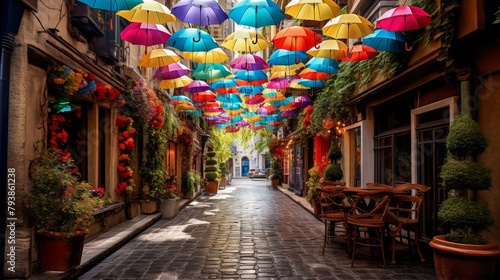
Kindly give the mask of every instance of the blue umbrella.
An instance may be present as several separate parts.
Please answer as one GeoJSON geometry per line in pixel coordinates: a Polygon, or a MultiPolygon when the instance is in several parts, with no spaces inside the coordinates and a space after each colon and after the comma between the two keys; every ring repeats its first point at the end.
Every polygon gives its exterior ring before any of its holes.
{"type": "Polygon", "coordinates": [[[202,51],[205,52],[219,47],[215,41],[210,34],[202,30],[194,28],[185,28],[177,31],[171,35],[167,42],[167,45],[175,48],[181,51],[186,52],[198,52],[202,51]]]}
{"type": "Polygon", "coordinates": [[[250,81],[263,80],[268,78],[266,73],[262,70],[249,70],[251,71],[245,70],[238,70],[235,75],[235,79],[243,80],[246,81],[250,81]]]}
{"type": "Polygon", "coordinates": [[[258,28],[271,25],[276,25],[280,22],[286,18],[284,13],[277,4],[276,4],[271,0],[241,0],[229,10],[228,16],[238,24],[258,28]]]}
{"type": "Polygon", "coordinates": [[[219,94],[216,99],[216,101],[222,102],[225,103],[237,103],[241,104],[242,102],[242,101],[241,97],[237,94],[219,94]]]}
{"type": "Polygon", "coordinates": [[[110,11],[129,10],[133,8],[138,5],[143,3],[143,0],[107,0],[109,1],[103,0],[78,0],[78,2],[81,2],[94,9],[106,10],[110,11]]]}
{"type": "Polygon", "coordinates": [[[259,86],[239,86],[238,88],[238,92],[242,93],[244,95],[253,95],[262,92],[264,89],[265,88],[261,85],[257,85],[259,86]]]}
{"type": "Polygon", "coordinates": [[[339,71],[340,69],[338,64],[336,60],[327,58],[314,57],[311,59],[305,64],[307,67],[319,72],[325,72],[331,74],[339,71]]]}
{"type": "Polygon", "coordinates": [[[381,51],[398,52],[396,53],[402,52],[406,50],[405,45],[406,40],[403,34],[399,32],[389,31],[382,29],[377,29],[373,33],[366,36],[362,38],[363,44],[372,47],[377,50],[381,51]]]}
{"type": "Polygon", "coordinates": [[[189,97],[182,95],[175,95],[177,96],[173,96],[169,99],[172,101],[185,101],[193,103],[192,102],[192,101],[189,97]]]}
{"type": "Polygon", "coordinates": [[[291,51],[283,49],[277,49],[276,51],[272,53],[268,60],[269,63],[273,65],[290,65],[297,64],[305,60],[308,56],[305,51],[291,51]]]}
{"type": "Polygon", "coordinates": [[[228,88],[229,88],[233,87],[238,86],[235,80],[233,79],[224,79],[216,81],[210,85],[211,87],[211,89],[228,88]]]}
{"type": "Polygon", "coordinates": [[[209,80],[227,77],[228,76],[232,74],[225,65],[218,63],[208,63],[206,64],[200,63],[192,73],[193,77],[199,80],[209,80]]]}
{"type": "Polygon", "coordinates": [[[174,5],[171,9],[171,13],[177,17],[180,21],[187,23],[191,23],[200,26],[220,24],[228,18],[227,14],[225,12],[219,4],[219,3],[214,0],[181,0],[174,5]]]}
{"type": "Polygon", "coordinates": [[[227,110],[236,110],[241,109],[241,104],[239,103],[222,103],[220,107],[227,110]]]}
{"type": "Polygon", "coordinates": [[[301,78],[302,79],[299,79],[297,83],[300,85],[307,87],[313,88],[316,87],[321,87],[325,85],[326,83],[326,81],[322,80],[313,80],[301,78]]]}

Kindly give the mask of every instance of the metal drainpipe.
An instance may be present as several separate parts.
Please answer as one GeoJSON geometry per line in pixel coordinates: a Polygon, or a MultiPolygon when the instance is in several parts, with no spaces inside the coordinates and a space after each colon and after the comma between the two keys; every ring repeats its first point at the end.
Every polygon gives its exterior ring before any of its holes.
{"type": "Polygon", "coordinates": [[[7,197],[7,168],[9,168],[7,160],[8,150],[8,126],[9,104],[9,89],[10,77],[11,57],[15,44],[15,37],[18,31],[24,11],[24,5],[18,0],[6,0],[0,2],[0,183],[0,199],[2,200],[0,208],[0,252],[1,256],[0,273],[3,273],[6,261],[5,244],[7,217],[7,207],[6,203],[7,197]]]}

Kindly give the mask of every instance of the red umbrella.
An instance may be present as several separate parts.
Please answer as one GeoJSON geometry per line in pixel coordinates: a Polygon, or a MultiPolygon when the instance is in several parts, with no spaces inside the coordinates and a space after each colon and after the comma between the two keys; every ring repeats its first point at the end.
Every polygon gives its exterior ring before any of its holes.
{"type": "Polygon", "coordinates": [[[209,90],[205,90],[207,91],[197,92],[199,93],[194,93],[192,99],[197,102],[215,102],[217,96],[216,95],[216,94],[209,90]]]}
{"type": "Polygon", "coordinates": [[[237,93],[238,91],[238,87],[236,86],[232,86],[234,87],[222,88],[216,88],[215,90],[217,93],[224,94],[237,93]]]}
{"type": "Polygon", "coordinates": [[[306,27],[298,26],[292,26],[280,30],[272,40],[272,43],[279,49],[284,49],[292,51],[306,51],[310,49],[318,44],[322,42],[321,36],[312,30],[306,27]]]}
{"type": "Polygon", "coordinates": [[[256,105],[254,104],[259,104],[265,101],[265,99],[262,94],[263,93],[258,93],[245,100],[245,104],[256,105]]]}
{"type": "Polygon", "coordinates": [[[325,72],[319,72],[315,70],[308,68],[303,69],[298,75],[301,78],[303,78],[311,80],[326,80],[329,76],[329,74],[325,72]]]}
{"type": "Polygon", "coordinates": [[[353,46],[349,48],[349,51],[346,57],[342,58],[341,59],[341,60],[350,61],[358,61],[370,59],[378,55],[378,51],[371,47],[365,45],[359,44],[353,46]]]}
{"type": "Polygon", "coordinates": [[[131,43],[135,45],[139,45],[150,46],[160,44],[166,44],[171,35],[169,31],[163,25],[159,24],[151,24],[136,22],[132,22],[121,31],[120,34],[121,39],[131,43]]]}
{"type": "Polygon", "coordinates": [[[376,24],[377,28],[381,28],[390,31],[394,31],[403,32],[413,30],[417,30],[422,28],[430,24],[432,20],[429,14],[419,7],[413,6],[404,5],[389,10],[384,13],[377,19],[376,24]]]}

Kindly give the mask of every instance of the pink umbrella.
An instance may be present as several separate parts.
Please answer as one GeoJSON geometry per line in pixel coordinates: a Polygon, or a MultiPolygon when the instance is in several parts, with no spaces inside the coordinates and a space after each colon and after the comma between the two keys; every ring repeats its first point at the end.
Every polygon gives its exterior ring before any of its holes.
{"type": "Polygon", "coordinates": [[[193,82],[186,86],[181,89],[185,92],[193,93],[205,91],[210,89],[210,87],[206,82],[199,80],[194,80],[193,82]]]}
{"type": "Polygon", "coordinates": [[[263,93],[258,93],[245,100],[245,103],[248,104],[252,105],[259,104],[265,101],[265,99],[262,94],[263,93]]]}
{"type": "Polygon", "coordinates": [[[259,56],[258,55],[250,54],[245,54],[240,56],[239,56],[230,62],[230,67],[235,69],[256,70],[266,69],[270,67],[269,66],[265,60],[259,56]]]}
{"type": "Polygon", "coordinates": [[[389,10],[384,13],[378,18],[376,22],[377,28],[381,28],[390,31],[396,31],[401,32],[420,29],[430,24],[432,20],[429,14],[419,7],[413,6],[404,5],[389,10]]]}
{"type": "Polygon", "coordinates": [[[165,66],[159,67],[156,71],[153,78],[161,80],[178,78],[178,77],[189,74],[192,71],[180,62],[175,62],[177,63],[172,63],[165,66]]]}
{"type": "Polygon", "coordinates": [[[121,39],[131,43],[135,45],[139,45],[150,46],[160,44],[165,44],[171,35],[169,31],[163,25],[159,24],[150,24],[137,22],[133,22],[126,26],[120,34],[121,39]]]}
{"type": "Polygon", "coordinates": [[[235,123],[238,124],[236,125],[243,127],[248,126],[251,124],[246,120],[242,120],[235,123]]]}
{"type": "Polygon", "coordinates": [[[274,89],[278,89],[287,88],[290,84],[289,80],[286,78],[274,78],[276,79],[271,79],[266,88],[274,89]]]}

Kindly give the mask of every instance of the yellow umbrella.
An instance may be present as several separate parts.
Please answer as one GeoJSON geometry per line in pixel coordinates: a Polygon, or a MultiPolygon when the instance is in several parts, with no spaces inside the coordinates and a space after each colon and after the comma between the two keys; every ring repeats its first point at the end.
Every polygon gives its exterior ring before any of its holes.
{"type": "Polygon", "coordinates": [[[185,58],[193,61],[199,63],[221,63],[228,59],[228,55],[219,47],[208,51],[208,52],[201,51],[197,52],[183,52],[183,54],[185,58]]]}
{"type": "Polygon", "coordinates": [[[329,39],[331,40],[326,40],[319,44],[319,48],[314,47],[310,49],[307,53],[308,54],[315,57],[334,59],[340,59],[346,56],[348,49],[347,45],[341,41],[333,39],[329,39]]]}
{"type": "Polygon", "coordinates": [[[221,45],[226,48],[233,51],[248,52],[257,52],[265,49],[271,46],[270,45],[269,42],[264,38],[262,34],[258,33],[254,30],[248,29],[243,29],[235,32],[231,34],[225,39],[221,45]]]}
{"type": "Polygon", "coordinates": [[[175,105],[174,108],[177,111],[181,111],[192,110],[196,110],[196,107],[191,103],[179,103],[175,105]]]}
{"type": "Polygon", "coordinates": [[[309,87],[308,87],[301,85],[296,82],[299,80],[297,80],[290,83],[289,88],[297,89],[302,90],[306,90],[311,88],[309,87]]]}
{"type": "Polygon", "coordinates": [[[290,65],[276,65],[272,67],[271,72],[272,73],[283,71],[289,71],[287,72],[294,71],[297,69],[305,67],[305,66],[301,61],[301,63],[290,65]]]}
{"type": "Polygon", "coordinates": [[[234,117],[232,116],[237,116],[242,115],[240,114],[244,112],[244,110],[243,109],[239,109],[233,110],[225,109],[225,111],[229,116],[234,117]]]}
{"type": "Polygon", "coordinates": [[[165,89],[166,88],[178,88],[186,86],[190,84],[193,80],[187,76],[184,75],[184,76],[179,77],[174,79],[162,80],[159,86],[159,88],[165,89]]]}
{"type": "Polygon", "coordinates": [[[334,18],[335,17],[340,14],[340,7],[336,3],[331,0],[291,0],[285,7],[285,13],[297,19],[318,21],[322,21],[334,18]]]}
{"type": "Polygon", "coordinates": [[[178,55],[173,51],[168,49],[156,49],[149,52],[142,56],[139,62],[138,66],[147,67],[158,67],[165,66],[172,63],[178,62],[180,59],[178,55]]]}
{"type": "Polygon", "coordinates": [[[177,19],[166,6],[155,1],[146,1],[145,2],[136,6],[130,10],[124,10],[117,12],[117,15],[131,22],[138,22],[150,24],[161,24],[174,21],[177,19]]]}
{"type": "Polygon", "coordinates": [[[374,25],[365,18],[361,16],[354,14],[342,14],[328,21],[322,29],[324,35],[329,36],[336,39],[342,39],[361,38],[373,33],[374,25]]]}

